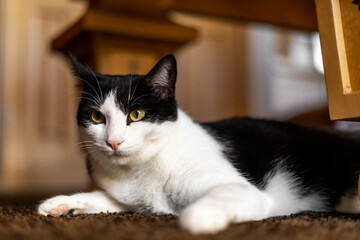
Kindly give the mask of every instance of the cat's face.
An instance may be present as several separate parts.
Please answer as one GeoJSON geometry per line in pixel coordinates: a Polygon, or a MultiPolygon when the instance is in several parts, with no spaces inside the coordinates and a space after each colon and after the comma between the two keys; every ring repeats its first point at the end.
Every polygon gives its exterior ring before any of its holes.
{"type": "Polygon", "coordinates": [[[171,54],[162,59],[147,75],[105,75],[93,72],[75,59],[71,58],[76,77],[80,80],[83,90],[77,116],[77,120],[85,149],[95,159],[107,165],[115,164],[122,165],[136,164],[149,159],[161,149],[161,138],[177,120],[177,105],[174,97],[176,76],[176,60],[171,54]]]}

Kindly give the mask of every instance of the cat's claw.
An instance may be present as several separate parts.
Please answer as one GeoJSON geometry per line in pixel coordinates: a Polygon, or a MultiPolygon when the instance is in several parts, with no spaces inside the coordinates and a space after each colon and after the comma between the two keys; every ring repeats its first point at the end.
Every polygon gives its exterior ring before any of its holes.
{"type": "Polygon", "coordinates": [[[56,217],[58,216],[70,214],[74,214],[85,213],[85,210],[87,206],[87,203],[85,202],[80,201],[70,196],[58,196],[49,199],[43,202],[38,208],[38,213],[46,216],[49,215],[56,217]]]}

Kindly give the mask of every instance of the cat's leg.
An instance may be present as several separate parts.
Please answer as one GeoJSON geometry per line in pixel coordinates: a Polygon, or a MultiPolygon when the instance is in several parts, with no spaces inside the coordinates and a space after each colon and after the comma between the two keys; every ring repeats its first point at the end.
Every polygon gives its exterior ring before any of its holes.
{"type": "Polygon", "coordinates": [[[271,200],[262,192],[250,184],[228,184],[215,187],[206,194],[184,209],[180,215],[180,226],[184,229],[196,234],[209,233],[215,233],[224,229],[231,223],[238,222],[256,220],[260,220],[269,217],[269,213],[272,205],[271,200]]]}
{"type": "Polygon", "coordinates": [[[60,215],[72,212],[72,214],[97,213],[104,212],[118,212],[125,211],[124,206],[122,206],[117,202],[113,199],[108,196],[105,192],[99,191],[93,191],[95,192],[84,193],[80,193],[68,196],[64,195],[56,196],[46,200],[38,206],[38,213],[44,215],[60,216],[60,215]]]}

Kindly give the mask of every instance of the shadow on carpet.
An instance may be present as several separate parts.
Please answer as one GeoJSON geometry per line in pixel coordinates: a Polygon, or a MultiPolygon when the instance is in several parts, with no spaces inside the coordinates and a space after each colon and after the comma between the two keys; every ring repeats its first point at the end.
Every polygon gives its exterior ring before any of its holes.
{"type": "Polygon", "coordinates": [[[33,198],[17,198],[15,199],[0,199],[0,239],[4,239],[8,240],[15,239],[45,239],[68,239],[85,240],[98,239],[102,240],[113,239],[133,239],[137,240],[148,239],[177,239],[181,240],[192,239],[252,239],[256,240],[271,239],[290,239],[294,240],[301,239],[311,240],[354,239],[360,239],[360,215],[349,215],[333,213],[321,213],[307,212],[286,217],[277,217],[271,218],[261,221],[249,222],[231,225],[228,229],[215,235],[205,235],[195,236],[183,231],[178,228],[176,217],[170,215],[158,216],[153,215],[123,214],[95,214],[72,216],[56,217],[47,217],[38,215],[35,210],[38,201],[33,198]]]}

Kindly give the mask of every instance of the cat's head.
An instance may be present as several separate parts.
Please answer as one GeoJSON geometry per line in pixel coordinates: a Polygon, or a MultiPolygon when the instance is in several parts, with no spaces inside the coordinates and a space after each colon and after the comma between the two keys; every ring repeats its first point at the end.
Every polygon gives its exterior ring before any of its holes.
{"type": "Polygon", "coordinates": [[[175,98],[175,85],[177,72],[176,67],[176,61],[173,55],[168,55],[161,59],[147,75],[106,75],[94,72],[71,56],[74,74],[82,86],[82,95],[77,114],[77,122],[79,127],[83,145],[88,153],[95,159],[106,164],[117,164],[122,165],[137,164],[142,161],[148,160],[161,149],[161,140],[168,132],[171,127],[176,123],[178,110],[175,98]]]}

